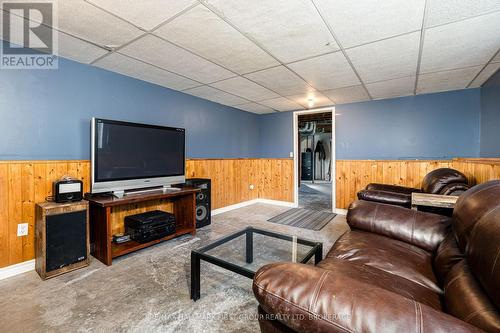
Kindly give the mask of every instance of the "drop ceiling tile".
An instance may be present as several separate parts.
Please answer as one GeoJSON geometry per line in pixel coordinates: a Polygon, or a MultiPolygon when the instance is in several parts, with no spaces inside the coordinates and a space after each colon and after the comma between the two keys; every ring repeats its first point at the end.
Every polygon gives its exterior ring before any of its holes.
{"type": "Polygon", "coordinates": [[[416,76],[411,77],[407,77],[372,83],[365,85],[373,99],[381,99],[399,97],[404,96],[413,95],[414,91],[416,76]]]}
{"type": "Polygon", "coordinates": [[[257,101],[269,99],[279,97],[279,95],[243,77],[235,77],[222,81],[216,82],[210,85],[216,88],[230,93],[247,99],[253,101],[257,101]]]}
{"type": "Polygon", "coordinates": [[[204,6],[197,6],[155,31],[154,33],[176,44],[186,48],[197,54],[213,61],[229,69],[241,74],[275,66],[280,63],[276,60],[204,6]]]}
{"type": "Polygon", "coordinates": [[[500,69],[500,63],[491,63],[493,64],[488,64],[479,74],[474,80],[470,86],[472,88],[479,87],[484,83],[494,74],[500,69]]]}
{"type": "Polygon", "coordinates": [[[135,0],[122,0],[118,1],[114,0],[85,0],[116,15],[124,19],[145,30],[149,31],[163,22],[181,12],[198,1],[193,0],[143,0],[139,1],[135,0]]]}
{"type": "Polygon", "coordinates": [[[418,57],[420,38],[420,33],[416,32],[373,43],[367,44],[347,50],[348,56],[356,69],[362,80],[366,83],[381,81],[408,76],[415,75],[416,71],[418,57]]]}
{"type": "Polygon", "coordinates": [[[194,88],[185,90],[182,92],[192,95],[212,101],[222,104],[232,106],[248,103],[248,100],[239,97],[220,90],[214,88],[209,86],[201,86],[194,88]]]}
{"type": "Polygon", "coordinates": [[[124,54],[144,61],[181,75],[203,83],[208,83],[229,78],[235,75],[235,74],[225,69],[202,58],[172,44],[152,35],[148,35],[122,48],[119,52],[124,54]]]}
{"type": "Polygon", "coordinates": [[[461,69],[419,75],[417,89],[417,94],[428,93],[452,90],[465,89],[471,81],[480,70],[482,66],[476,66],[467,68],[461,69]]]}
{"type": "Polygon", "coordinates": [[[315,88],[319,90],[327,90],[347,86],[355,85],[360,83],[352,68],[342,53],[343,52],[336,52],[334,53],[328,54],[313,58],[289,64],[288,66],[311,84],[315,88]]]}
{"type": "Polygon", "coordinates": [[[199,83],[147,64],[142,62],[117,53],[113,53],[97,61],[94,65],[98,67],[122,74],[169,88],[176,90],[180,90],[190,88],[199,85],[199,83]]]}
{"type": "Polygon", "coordinates": [[[245,77],[257,83],[282,95],[291,95],[309,91],[314,89],[310,87],[307,83],[294,73],[285,67],[283,66],[279,66],[245,75],[245,77]]]}
{"type": "Polygon", "coordinates": [[[82,39],[90,41],[99,45],[114,48],[118,47],[141,35],[143,32],[139,29],[128,23],[88,3],[81,0],[62,0],[57,2],[57,22],[53,26],[59,30],[82,39]]]}
{"type": "MultiPolygon", "coordinates": [[[[69,35],[62,32],[57,32],[57,41],[54,45],[56,50],[53,53],[59,56],[79,62],[88,64],[107,53],[107,50],[92,44],[69,35]]],[[[46,34],[51,33],[50,29],[53,29],[42,24],[40,33],[46,34]]],[[[3,36],[2,25],[0,23],[0,36],[3,36]]],[[[20,45],[24,43],[21,41],[16,41],[20,45]]],[[[22,17],[18,19],[25,20],[22,17]]]]}
{"type": "Polygon", "coordinates": [[[88,64],[109,52],[104,49],[92,44],[73,37],[68,35],[64,33],[58,33],[58,50],[57,54],[62,57],[77,61],[83,63],[88,64]]]}
{"type": "Polygon", "coordinates": [[[426,73],[451,69],[468,67],[487,63],[490,59],[500,47],[500,12],[495,13],[432,28],[426,29],[420,69],[421,73],[426,73]]]}
{"type": "Polygon", "coordinates": [[[250,36],[284,63],[290,62],[338,50],[338,46],[311,1],[297,0],[255,0],[251,1],[245,0],[204,0],[203,2],[235,25],[244,33],[250,36]]]}
{"type": "Polygon", "coordinates": [[[259,102],[259,103],[278,111],[287,111],[298,110],[302,109],[302,106],[295,102],[289,99],[282,97],[272,99],[259,102]]]}
{"type": "Polygon", "coordinates": [[[493,11],[500,10],[500,2],[497,0],[429,0],[428,4],[426,27],[428,27],[448,23],[459,20],[466,19],[471,17],[488,13],[493,11]]]}
{"type": "Polygon", "coordinates": [[[345,87],[322,92],[337,104],[343,104],[357,102],[366,101],[370,100],[370,98],[363,87],[360,85],[357,86],[345,87]]]}
{"type": "Polygon", "coordinates": [[[425,3],[425,0],[406,0],[403,5],[401,0],[367,1],[339,0],[318,0],[319,5],[326,20],[332,28],[343,47],[348,48],[358,45],[414,31],[421,29],[425,3]]]}
{"type": "Polygon", "coordinates": [[[327,97],[321,93],[317,91],[312,92],[305,94],[299,94],[291,96],[287,96],[287,99],[291,100],[299,104],[303,107],[308,109],[326,106],[331,106],[335,104],[327,97]],[[313,104],[311,105],[309,104],[312,99],[313,104]]]}
{"type": "Polygon", "coordinates": [[[248,103],[236,106],[234,107],[245,111],[260,114],[272,113],[276,112],[272,109],[262,105],[253,102],[249,102],[251,103],[248,103]]]}

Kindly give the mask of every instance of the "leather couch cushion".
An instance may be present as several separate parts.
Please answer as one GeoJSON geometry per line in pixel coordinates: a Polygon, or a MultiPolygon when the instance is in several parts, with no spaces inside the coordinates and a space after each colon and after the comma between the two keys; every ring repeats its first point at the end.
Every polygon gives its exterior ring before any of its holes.
{"type": "Polygon", "coordinates": [[[291,333],[295,332],[290,328],[283,324],[279,320],[275,319],[278,317],[270,314],[264,311],[260,305],[258,307],[258,317],[261,333],[291,333]]]}
{"type": "Polygon", "coordinates": [[[467,177],[459,171],[453,169],[447,168],[439,168],[428,173],[424,178],[422,182],[422,191],[426,193],[439,194],[443,188],[447,185],[451,183],[468,183],[467,177]]]}
{"type": "Polygon", "coordinates": [[[366,186],[365,190],[379,190],[384,191],[393,192],[411,195],[411,193],[416,192],[421,192],[421,190],[416,188],[386,184],[371,183],[366,186]]]}
{"type": "Polygon", "coordinates": [[[498,201],[500,197],[500,180],[492,181],[473,187],[465,193],[461,195],[456,204],[453,214],[453,227],[460,250],[464,253],[472,230],[477,221],[490,211],[498,206],[498,201]]]}
{"type": "Polygon", "coordinates": [[[453,267],[455,265],[463,259],[464,257],[463,253],[461,253],[456,242],[453,232],[450,232],[448,235],[439,246],[436,252],[434,259],[434,269],[437,277],[439,281],[443,284],[449,272],[453,267]]]}
{"type": "Polygon", "coordinates": [[[333,257],[345,260],[359,264],[367,265],[412,281],[428,288],[438,293],[442,293],[441,289],[438,285],[432,267],[432,254],[416,246],[386,237],[368,232],[353,230],[343,235],[334,245],[328,253],[326,257],[333,257]]]}
{"type": "Polygon", "coordinates": [[[444,195],[453,195],[458,196],[469,189],[470,189],[470,185],[463,183],[450,183],[442,188],[439,194],[444,195]]]}
{"type": "Polygon", "coordinates": [[[464,260],[454,266],[447,276],[445,287],[445,300],[447,312],[460,319],[484,330],[488,332],[500,332],[500,316],[498,310],[485,293],[472,274],[467,264],[464,260]]]}
{"type": "Polygon", "coordinates": [[[438,310],[442,310],[439,294],[428,288],[407,279],[367,265],[359,264],[339,259],[333,257],[329,257],[320,262],[317,266],[326,270],[334,271],[338,274],[343,274],[364,283],[391,291],[402,296],[416,301],[420,303],[425,304],[438,310]]]}
{"type": "Polygon", "coordinates": [[[380,190],[362,190],[357,193],[358,200],[363,200],[377,202],[381,203],[401,206],[406,207],[411,207],[411,195],[409,194],[392,192],[380,190]]]}
{"type": "Polygon", "coordinates": [[[498,192],[496,197],[483,198],[483,203],[491,207],[491,210],[485,213],[472,229],[467,247],[466,254],[467,262],[474,275],[493,302],[500,310],[500,204],[500,180],[498,183],[498,192]]]}
{"type": "Polygon", "coordinates": [[[409,243],[422,248],[428,251],[434,251],[448,234],[451,226],[451,222],[449,217],[439,215],[420,212],[396,206],[369,202],[361,200],[352,202],[349,208],[347,216],[347,222],[351,228],[367,231],[409,243]]]}

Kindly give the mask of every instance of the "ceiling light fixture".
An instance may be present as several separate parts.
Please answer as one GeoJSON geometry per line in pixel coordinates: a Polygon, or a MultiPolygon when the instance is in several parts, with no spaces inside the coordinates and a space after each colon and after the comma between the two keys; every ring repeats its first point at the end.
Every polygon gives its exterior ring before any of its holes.
{"type": "Polygon", "coordinates": [[[312,97],[311,96],[308,100],[308,107],[311,108],[314,106],[314,98],[312,97]]]}

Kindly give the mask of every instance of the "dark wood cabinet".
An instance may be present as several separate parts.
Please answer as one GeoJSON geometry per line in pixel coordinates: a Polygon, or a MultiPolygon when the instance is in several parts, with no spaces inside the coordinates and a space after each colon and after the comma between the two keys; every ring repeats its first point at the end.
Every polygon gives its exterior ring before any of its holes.
{"type": "Polygon", "coordinates": [[[184,188],[177,191],[160,191],[143,194],[133,194],[120,198],[108,196],[85,196],[89,202],[90,220],[90,231],[91,251],[92,255],[107,265],[112,265],[112,259],[176,237],[187,234],[196,235],[196,194],[201,190],[190,188],[184,188]],[[139,243],[133,240],[120,244],[113,243],[113,234],[124,231],[124,216],[157,209],[174,213],[176,220],[176,232],[171,235],[145,243],[139,243]]]}

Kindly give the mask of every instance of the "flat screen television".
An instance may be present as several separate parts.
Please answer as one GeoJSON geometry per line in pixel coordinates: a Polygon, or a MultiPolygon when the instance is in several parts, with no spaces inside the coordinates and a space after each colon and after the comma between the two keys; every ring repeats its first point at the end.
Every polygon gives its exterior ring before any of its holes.
{"type": "Polygon", "coordinates": [[[123,195],[124,191],[166,186],[185,182],[185,129],[94,118],[91,120],[91,162],[92,166],[91,193],[113,192],[119,196],[123,195]]]}

